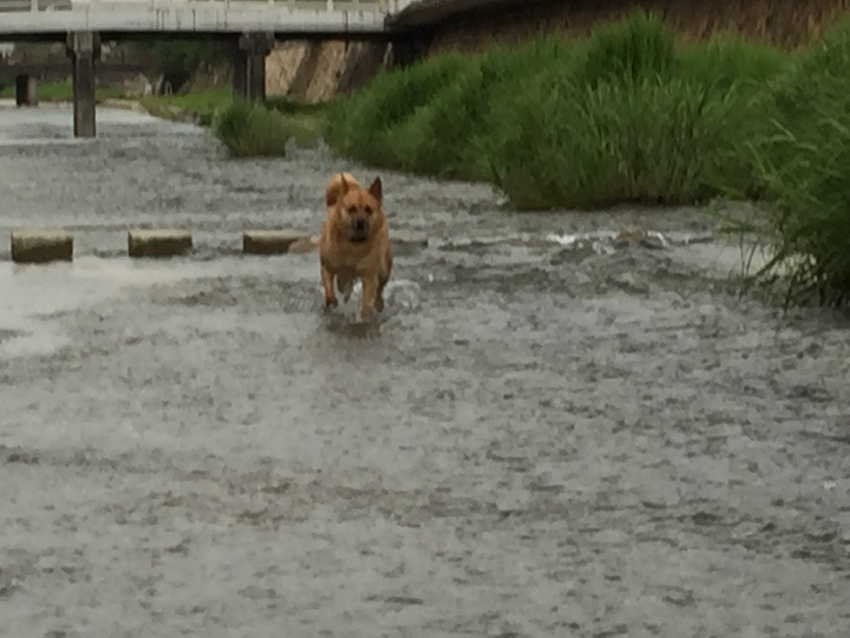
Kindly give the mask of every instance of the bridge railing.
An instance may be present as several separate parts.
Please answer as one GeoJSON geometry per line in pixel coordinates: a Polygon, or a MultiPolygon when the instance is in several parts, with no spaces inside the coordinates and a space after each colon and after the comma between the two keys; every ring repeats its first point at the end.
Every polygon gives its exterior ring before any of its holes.
{"type": "Polygon", "coordinates": [[[292,11],[313,11],[333,13],[345,11],[378,11],[382,13],[394,13],[410,3],[410,0],[0,0],[0,12],[25,12],[91,10],[119,11],[143,7],[166,11],[171,8],[177,8],[191,6],[197,7],[242,8],[262,6],[271,6],[288,9],[292,11]]]}

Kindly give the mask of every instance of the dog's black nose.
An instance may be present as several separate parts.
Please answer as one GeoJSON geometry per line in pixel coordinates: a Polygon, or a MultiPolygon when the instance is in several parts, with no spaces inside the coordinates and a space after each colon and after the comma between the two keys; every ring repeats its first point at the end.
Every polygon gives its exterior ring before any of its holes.
{"type": "Polygon", "coordinates": [[[354,221],[353,226],[354,230],[358,232],[365,232],[367,228],[367,223],[365,219],[359,218],[354,221]]]}

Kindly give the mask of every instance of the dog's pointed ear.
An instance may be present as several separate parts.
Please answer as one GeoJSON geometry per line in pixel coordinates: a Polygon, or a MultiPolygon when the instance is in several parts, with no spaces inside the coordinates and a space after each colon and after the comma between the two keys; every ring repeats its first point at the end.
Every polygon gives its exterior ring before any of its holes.
{"type": "Polygon", "coordinates": [[[370,186],[368,191],[380,204],[382,201],[382,183],[380,177],[376,177],[370,186]]]}
{"type": "Polygon", "coordinates": [[[341,197],[345,195],[348,190],[350,185],[346,179],[344,173],[339,173],[338,176],[339,179],[335,176],[328,185],[326,189],[325,198],[326,206],[329,207],[333,206],[338,202],[341,197]]]}

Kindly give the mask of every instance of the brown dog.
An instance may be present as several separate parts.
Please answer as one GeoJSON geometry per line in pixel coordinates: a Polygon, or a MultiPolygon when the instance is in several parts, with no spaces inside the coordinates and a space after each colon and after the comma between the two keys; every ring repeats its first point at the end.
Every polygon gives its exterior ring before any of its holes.
{"type": "Polygon", "coordinates": [[[393,260],[389,242],[388,226],[382,207],[382,184],[380,178],[376,178],[368,189],[363,189],[350,173],[337,173],[330,181],[326,189],[326,214],[319,240],[319,252],[322,281],[326,308],[334,307],[338,304],[334,289],[334,280],[345,301],[349,299],[355,278],[360,278],[362,285],[360,319],[367,319],[373,308],[380,312],[384,308],[383,291],[390,277],[393,260]]]}

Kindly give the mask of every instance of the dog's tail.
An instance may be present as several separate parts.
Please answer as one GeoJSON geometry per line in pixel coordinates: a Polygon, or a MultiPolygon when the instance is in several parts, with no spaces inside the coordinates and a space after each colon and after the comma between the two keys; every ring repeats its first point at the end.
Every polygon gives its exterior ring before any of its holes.
{"type": "Polygon", "coordinates": [[[347,190],[346,186],[357,186],[358,184],[354,176],[346,172],[341,172],[334,175],[328,184],[326,190],[326,207],[334,206],[339,199],[347,190]]]}

